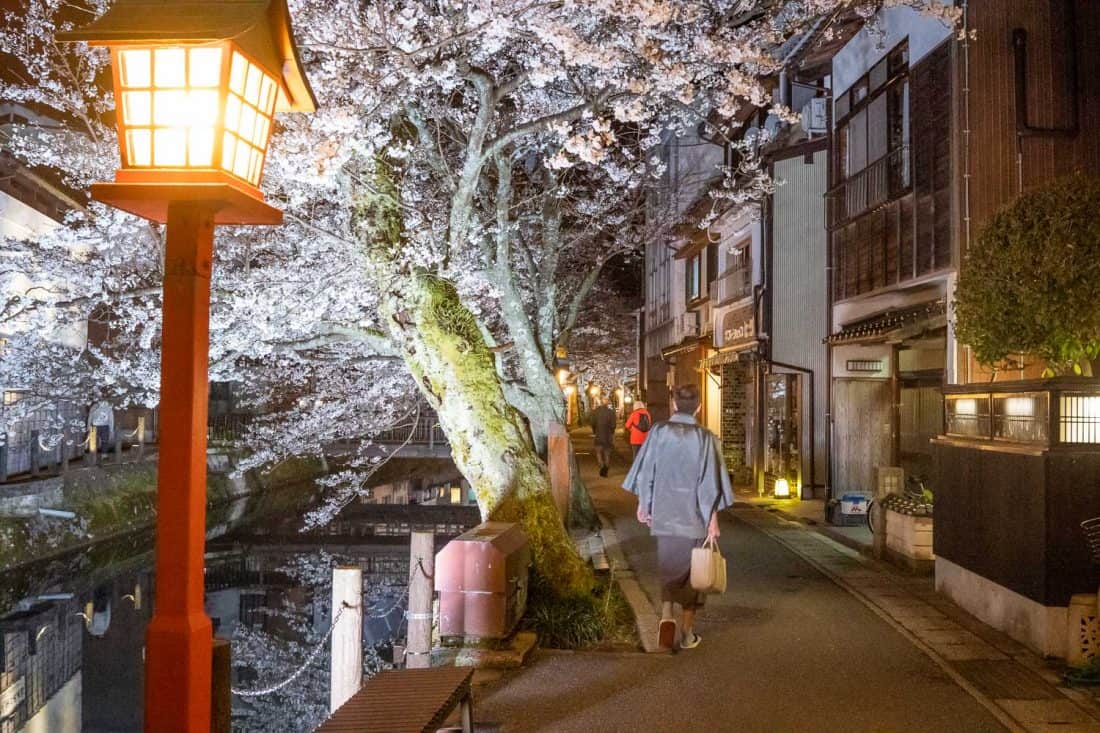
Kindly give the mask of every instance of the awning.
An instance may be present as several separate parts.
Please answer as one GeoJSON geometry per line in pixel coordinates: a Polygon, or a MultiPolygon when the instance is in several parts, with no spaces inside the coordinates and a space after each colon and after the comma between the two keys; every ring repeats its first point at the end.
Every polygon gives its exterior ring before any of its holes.
{"type": "Polygon", "coordinates": [[[699,349],[701,345],[705,343],[704,339],[697,337],[691,337],[673,345],[665,348],[661,350],[661,354],[662,358],[668,358],[686,352],[699,349]]]}
{"type": "Polygon", "coordinates": [[[758,342],[754,340],[731,349],[718,352],[710,356],[703,360],[702,365],[705,368],[715,367],[737,362],[742,361],[742,355],[746,352],[755,352],[758,342]]]}
{"type": "Polygon", "coordinates": [[[827,344],[899,342],[921,335],[926,332],[945,327],[947,323],[945,301],[939,300],[906,308],[890,310],[845,326],[825,339],[827,344]]]}

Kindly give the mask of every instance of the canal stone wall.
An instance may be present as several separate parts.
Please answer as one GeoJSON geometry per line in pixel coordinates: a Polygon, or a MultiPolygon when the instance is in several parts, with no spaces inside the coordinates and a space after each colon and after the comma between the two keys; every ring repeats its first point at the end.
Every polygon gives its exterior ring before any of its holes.
{"type": "MultiPolygon", "coordinates": [[[[125,533],[151,527],[155,517],[157,464],[155,454],[139,461],[73,469],[61,476],[7,485],[0,492],[0,570],[51,554],[58,554],[125,533]],[[39,509],[70,511],[76,516],[44,516],[39,509]]],[[[208,457],[208,502],[213,522],[224,522],[226,517],[214,509],[287,485],[309,482],[321,474],[319,462],[307,460],[287,462],[272,474],[262,476],[257,472],[235,475],[236,459],[226,451],[211,451],[208,457]]]]}

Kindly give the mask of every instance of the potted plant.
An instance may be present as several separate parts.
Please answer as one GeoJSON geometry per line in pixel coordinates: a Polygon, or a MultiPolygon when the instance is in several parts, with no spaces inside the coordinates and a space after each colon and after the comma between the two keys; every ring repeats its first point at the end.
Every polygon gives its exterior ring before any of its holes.
{"type": "Polygon", "coordinates": [[[931,564],[934,560],[933,547],[933,494],[921,485],[916,489],[908,489],[903,493],[892,493],[882,500],[885,518],[886,548],[889,554],[913,570],[931,570],[931,564]]]}

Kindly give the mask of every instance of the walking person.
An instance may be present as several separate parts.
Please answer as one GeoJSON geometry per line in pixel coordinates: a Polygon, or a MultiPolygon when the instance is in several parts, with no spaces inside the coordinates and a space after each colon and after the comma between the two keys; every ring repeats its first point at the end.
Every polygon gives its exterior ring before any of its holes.
{"type": "Polygon", "coordinates": [[[696,611],[703,606],[705,596],[693,589],[690,582],[692,549],[702,546],[706,539],[719,537],[718,512],[733,505],[732,489],[717,440],[709,430],[697,424],[695,417],[700,407],[699,389],[692,384],[673,389],[674,413],[670,419],[652,426],[622,487],[638,497],[637,519],[648,526],[657,543],[658,567],[661,585],[662,615],[659,632],[659,645],[670,650],[676,642],[676,622],[673,616],[673,604],[682,608],[679,639],[680,649],[692,649],[699,645],[701,638],[694,630],[696,611]]]}
{"type": "Polygon", "coordinates": [[[591,413],[590,422],[593,431],[594,445],[599,467],[599,473],[601,477],[607,477],[609,469],[614,436],[617,424],[617,415],[608,398],[604,397],[600,401],[600,405],[591,413]]]}
{"type": "Polygon", "coordinates": [[[628,417],[625,423],[632,452],[632,456],[635,460],[652,426],[652,418],[644,402],[639,400],[634,403],[634,408],[628,417]]]}

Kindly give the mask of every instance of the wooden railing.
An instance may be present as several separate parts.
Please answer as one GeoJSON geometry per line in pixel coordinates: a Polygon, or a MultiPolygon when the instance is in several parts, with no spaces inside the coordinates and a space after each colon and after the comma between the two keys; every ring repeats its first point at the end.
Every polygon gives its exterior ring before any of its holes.
{"type": "Polygon", "coordinates": [[[910,155],[910,146],[902,146],[876,160],[826,193],[826,215],[828,228],[834,229],[846,224],[867,212],[904,194],[911,188],[910,155]]]}
{"type": "Polygon", "coordinates": [[[383,444],[399,444],[419,445],[433,447],[437,445],[447,445],[448,441],[444,432],[438,423],[438,418],[434,415],[421,415],[414,424],[410,423],[401,424],[380,433],[373,438],[373,442],[383,444]]]}
{"type": "Polygon", "coordinates": [[[729,270],[719,275],[715,282],[717,292],[712,299],[719,305],[738,300],[749,296],[752,291],[752,274],[751,265],[746,264],[729,270]]]}

